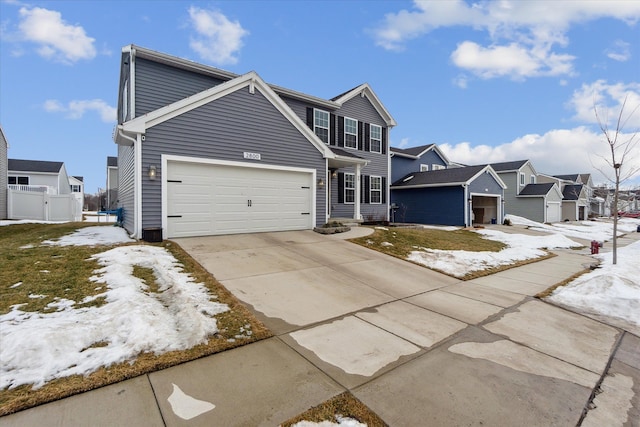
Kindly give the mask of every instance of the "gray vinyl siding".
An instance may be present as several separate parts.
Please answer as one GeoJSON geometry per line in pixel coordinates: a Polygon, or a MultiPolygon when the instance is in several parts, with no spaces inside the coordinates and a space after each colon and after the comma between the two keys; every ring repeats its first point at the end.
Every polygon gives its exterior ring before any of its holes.
{"type": "Polygon", "coordinates": [[[502,188],[493,176],[489,173],[483,173],[479,176],[469,184],[469,188],[472,193],[478,193],[490,195],[502,195],[503,193],[502,188]]]}
{"type": "Polygon", "coordinates": [[[135,113],[137,117],[145,114],[220,84],[223,80],[159,63],[141,58],[136,58],[135,85],[135,113]]]}
{"type": "Polygon", "coordinates": [[[127,51],[126,53],[122,53],[120,67],[120,76],[118,96],[117,116],[118,124],[120,124],[131,119],[131,90],[130,67],[129,65],[130,55],[127,51]],[[126,99],[127,111],[126,115],[124,115],[122,110],[125,104],[125,100],[123,96],[125,93],[125,85],[126,87],[126,94],[128,99],[126,99]]]}
{"type": "Polygon", "coordinates": [[[545,218],[544,219],[545,214],[544,210],[546,209],[545,199],[542,195],[541,197],[520,197],[517,199],[517,203],[513,204],[506,203],[505,209],[506,213],[519,216],[538,222],[544,222],[545,218]]]}
{"type": "Polygon", "coordinates": [[[2,131],[0,129],[0,219],[7,219],[7,202],[8,180],[8,163],[7,142],[2,131]]]}
{"type": "Polygon", "coordinates": [[[134,216],[135,208],[135,193],[134,189],[135,179],[135,151],[134,146],[130,146],[118,145],[118,207],[124,210],[123,226],[129,233],[133,233],[135,228],[135,220],[134,216]]]}
{"type": "MultiPolygon", "coordinates": [[[[142,165],[155,164],[158,168],[158,176],[162,178],[161,161],[162,154],[207,158],[232,161],[241,161],[262,165],[279,165],[283,166],[316,169],[317,174],[316,178],[326,180],[326,162],[322,155],[270,102],[257,88],[254,94],[250,94],[248,88],[243,88],[217,100],[192,110],[149,129],[142,147],[142,165]],[[261,161],[243,160],[244,151],[261,153],[261,161]]],[[[161,226],[161,178],[151,182],[143,172],[142,176],[143,194],[143,228],[161,226]]],[[[325,223],[325,189],[318,188],[316,194],[316,225],[325,223]]]]}

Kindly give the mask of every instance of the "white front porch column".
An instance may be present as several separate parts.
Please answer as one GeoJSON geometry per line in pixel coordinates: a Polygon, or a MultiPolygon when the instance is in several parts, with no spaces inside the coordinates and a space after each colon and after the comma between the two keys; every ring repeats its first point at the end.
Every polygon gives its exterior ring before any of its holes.
{"type": "Polygon", "coordinates": [[[356,188],[355,189],[354,212],[354,219],[359,220],[361,216],[360,211],[360,205],[361,195],[360,197],[361,189],[361,164],[356,164],[355,184],[356,188]]]}

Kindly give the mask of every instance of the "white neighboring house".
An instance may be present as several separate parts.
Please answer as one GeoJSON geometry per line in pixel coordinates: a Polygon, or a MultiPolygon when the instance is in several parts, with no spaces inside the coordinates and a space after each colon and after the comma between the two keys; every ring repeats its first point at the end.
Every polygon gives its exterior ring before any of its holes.
{"type": "Polygon", "coordinates": [[[104,208],[107,210],[112,210],[117,208],[118,200],[118,157],[107,156],[107,172],[106,195],[106,205],[104,208]]]}
{"type": "Polygon", "coordinates": [[[7,202],[8,210],[7,215],[9,219],[24,219],[58,221],[80,221],[82,217],[82,207],[77,198],[72,192],[70,180],[63,162],[8,159],[8,198],[7,202]]]}
{"type": "Polygon", "coordinates": [[[0,125],[0,220],[7,219],[7,189],[8,167],[8,161],[7,154],[9,146],[8,142],[4,134],[5,133],[0,125]]]}
{"type": "Polygon", "coordinates": [[[82,176],[70,176],[69,181],[71,192],[74,195],[81,210],[85,210],[84,199],[84,184],[82,176]]]}

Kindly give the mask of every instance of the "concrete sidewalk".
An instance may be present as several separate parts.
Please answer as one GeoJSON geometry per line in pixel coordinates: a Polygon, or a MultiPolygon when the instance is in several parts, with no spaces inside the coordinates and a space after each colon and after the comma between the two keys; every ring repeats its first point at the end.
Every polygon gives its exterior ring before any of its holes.
{"type": "Polygon", "coordinates": [[[348,389],[391,426],[437,425],[577,425],[594,389],[605,390],[596,397],[597,408],[589,412],[584,425],[622,425],[627,415],[632,426],[639,421],[640,339],[608,325],[534,299],[533,295],[593,264],[593,258],[575,251],[557,251],[557,257],[464,282],[341,240],[340,235],[326,236],[311,232],[288,232],[182,239],[177,242],[241,300],[277,335],[272,338],[1,418],[0,425],[139,425],[274,426],[348,389]]]}

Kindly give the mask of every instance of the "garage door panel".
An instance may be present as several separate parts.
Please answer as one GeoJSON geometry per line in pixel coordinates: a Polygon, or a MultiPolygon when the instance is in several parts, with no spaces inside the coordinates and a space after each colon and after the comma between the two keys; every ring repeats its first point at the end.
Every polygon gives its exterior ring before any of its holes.
{"type": "Polygon", "coordinates": [[[198,164],[182,162],[169,162],[167,176],[169,181],[181,181],[177,183],[169,182],[167,188],[167,233],[169,237],[243,233],[252,232],[308,229],[313,226],[311,215],[311,187],[313,174],[309,173],[267,169],[198,164]]]}

